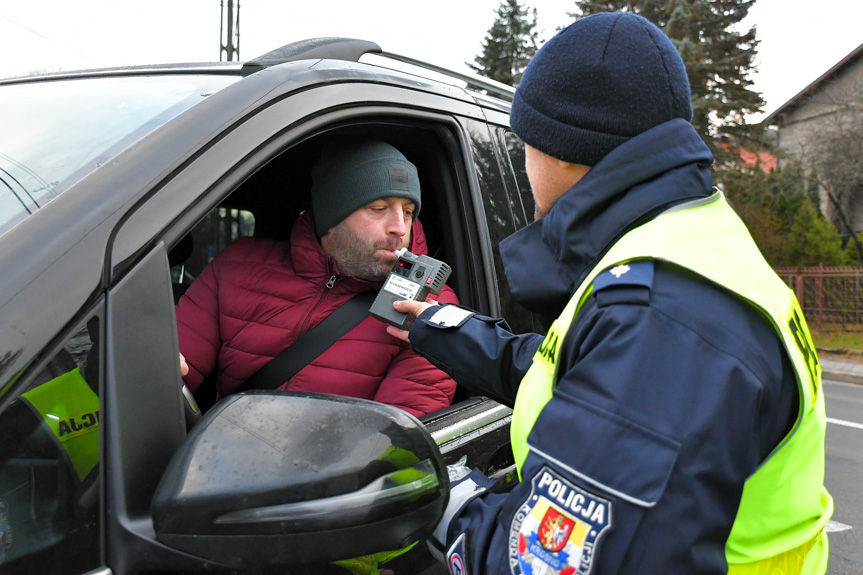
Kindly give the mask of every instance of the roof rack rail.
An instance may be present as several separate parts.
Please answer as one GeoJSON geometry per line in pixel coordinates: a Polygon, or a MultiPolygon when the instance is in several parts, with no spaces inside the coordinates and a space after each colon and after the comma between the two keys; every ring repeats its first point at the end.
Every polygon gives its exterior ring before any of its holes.
{"type": "Polygon", "coordinates": [[[501,82],[475,74],[458,72],[442,67],[405,56],[388,52],[382,51],[378,55],[405,63],[416,66],[466,82],[469,84],[485,90],[490,93],[511,101],[515,92],[515,88],[501,82]]]}
{"type": "Polygon", "coordinates": [[[247,76],[268,67],[288,62],[306,59],[332,59],[357,62],[364,54],[374,54],[462,81],[500,97],[511,100],[516,90],[511,86],[476,74],[458,72],[402,55],[384,51],[374,42],[358,39],[338,37],[321,37],[294,42],[257,57],[243,64],[241,74],[247,76]]]}
{"type": "Polygon", "coordinates": [[[241,73],[244,77],[271,66],[288,62],[306,59],[333,59],[358,62],[360,57],[367,53],[382,53],[380,46],[373,42],[358,39],[335,37],[323,37],[298,41],[281,47],[248,61],[243,65],[241,73]]]}

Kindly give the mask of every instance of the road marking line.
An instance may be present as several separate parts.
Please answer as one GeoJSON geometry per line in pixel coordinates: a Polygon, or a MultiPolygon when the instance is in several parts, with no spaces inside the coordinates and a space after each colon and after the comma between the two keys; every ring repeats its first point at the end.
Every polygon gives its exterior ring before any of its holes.
{"type": "Polygon", "coordinates": [[[835,424],[859,429],[863,429],[863,424],[852,422],[831,418],[827,417],[826,420],[827,422],[835,424]]]}
{"type": "Polygon", "coordinates": [[[852,526],[840,523],[835,521],[829,520],[825,527],[825,531],[829,533],[832,532],[839,532],[853,529],[852,526]]]}

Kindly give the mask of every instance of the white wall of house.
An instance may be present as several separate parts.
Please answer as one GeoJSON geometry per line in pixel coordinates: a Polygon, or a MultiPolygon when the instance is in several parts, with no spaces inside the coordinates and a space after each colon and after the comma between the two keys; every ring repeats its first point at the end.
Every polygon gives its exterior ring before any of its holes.
{"type": "MultiPolygon", "coordinates": [[[[798,159],[806,166],[811,166],[813,158],[827,136],[852,121],[863,119],[863,45],[771,115],[767,121],[776,127],[777,142],[780,153],[780,166],[792,159],[798,159]]],[[[863,194],[856,194],[844,207],[856,235],[863,231],[863,194]]],[[[824,189],[822,189],[822,212],[834,220],[835,211],[824,189]]]]}

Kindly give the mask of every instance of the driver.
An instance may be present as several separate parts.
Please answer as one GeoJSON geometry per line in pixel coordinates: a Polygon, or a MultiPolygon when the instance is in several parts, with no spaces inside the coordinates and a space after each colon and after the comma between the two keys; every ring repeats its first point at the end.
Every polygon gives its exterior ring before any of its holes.
{"type": "MultiPolygon", "coordinates": [[[[215,258],[189,288],[176,307],[182,370],[185,383],[193,392],[210,373],[215,374],[219,398],[236,391],[252,375],[360,291],[379,290],[396,259],[392,251],[405,247],[415,254],[427,254],[427,246],[420,221],[421,195],[417,169],[400,151],[384,141],[362,138],[342,138],[326,143],[312,172],[312,211],[303,213],[294,225],[289,242],[255,238],[240,238],[215,258]]],[[[385,324],[369,316],[278,388],[329,393],[368,399],[394,405],[418,417],[450,405],[455,389],[454,381],[414,352],[405,343],[386,333],[385,324]]],[[[455,293],[446,286],[437,299],[444,303],[457,303],[455,293]]]]}

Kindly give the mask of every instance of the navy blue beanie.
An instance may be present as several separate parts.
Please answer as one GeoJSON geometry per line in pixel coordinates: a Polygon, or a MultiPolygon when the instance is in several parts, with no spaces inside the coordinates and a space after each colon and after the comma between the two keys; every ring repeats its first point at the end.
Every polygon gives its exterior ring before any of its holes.
{"type": "Polygon", "coordinates": [[[692,121],[690,86],[683,62],[673,44],[659,28],[643,17],[627,13],[599,13],[577,21],[561,31],[541,48],[528,65],[514,96],[511,113],[511,128],[524,142],[548,155],[569,162],[593,166],[612,150],[629,139],[658,125],[676,118],[692,121]]]}

